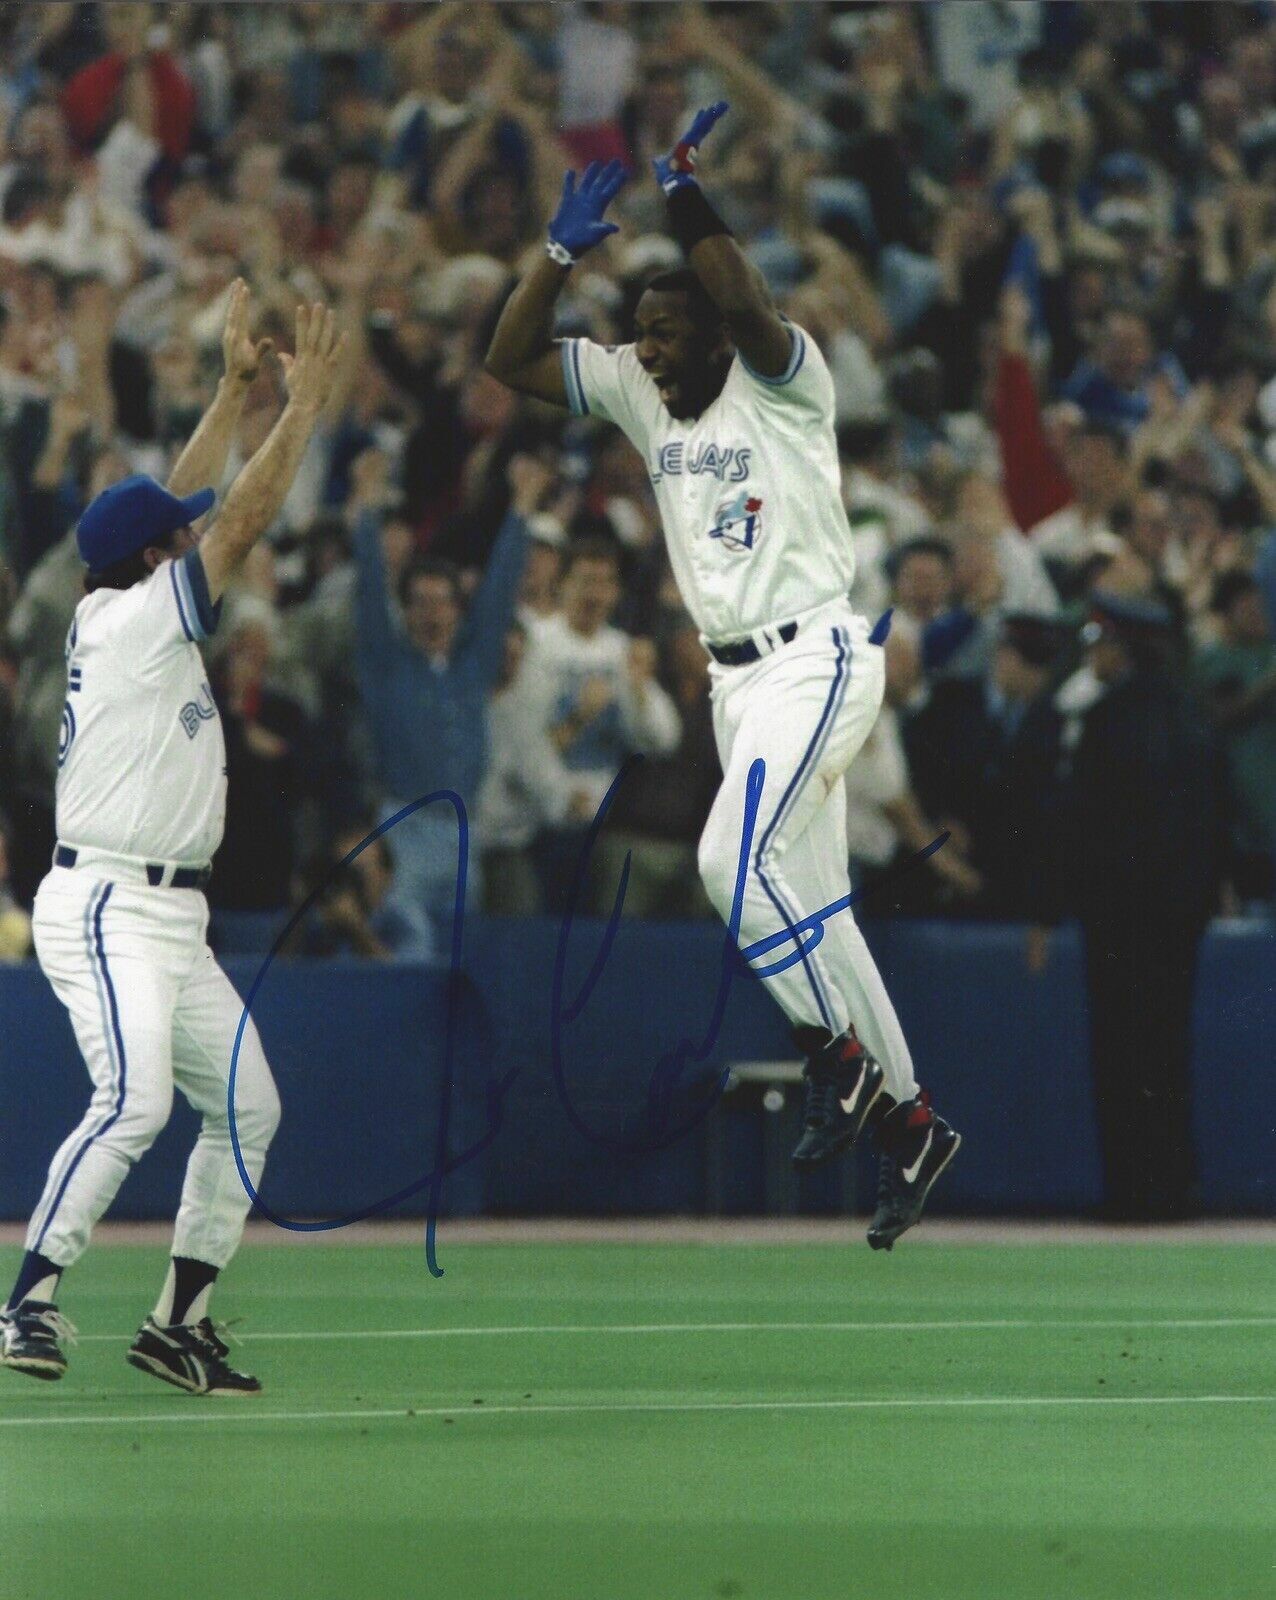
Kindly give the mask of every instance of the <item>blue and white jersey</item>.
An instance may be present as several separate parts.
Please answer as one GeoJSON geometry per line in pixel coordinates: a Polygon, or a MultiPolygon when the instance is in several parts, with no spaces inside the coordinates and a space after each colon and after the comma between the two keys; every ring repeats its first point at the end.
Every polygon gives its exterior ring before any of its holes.
{"type": "Polygon", "coordinates": [[[792,324],[792,353],[787,372],[773,379],[754,374],[737,353],[720,394],[698,418],[683,420],[672,418],[631,345],[604,347],[586,339],[567,339],[561,345],[569,401],[574,412],[599,416],[619,425],[644,458],[659,506],[674,574],[689,611],[706,638],[721,643],[800,616],[849,592],[855,569],[852,539],[841,496],[841,475],[834,428],[834,392],[831,376],[813,338],[792,324]]]}
{"type": "Polygon", "coordinates": [[[57,836],[65,844],[153,861],[199,866],[209,862],[221,841],[225,821],[226,759],[223,732],[197,644],[215,629],[219,608],[212,605],[198,550],[162,563],[149,577],[126,590],[98,589],[79,603],[67,640],[68,689],[60,736],[56,805],[57,836]]]}

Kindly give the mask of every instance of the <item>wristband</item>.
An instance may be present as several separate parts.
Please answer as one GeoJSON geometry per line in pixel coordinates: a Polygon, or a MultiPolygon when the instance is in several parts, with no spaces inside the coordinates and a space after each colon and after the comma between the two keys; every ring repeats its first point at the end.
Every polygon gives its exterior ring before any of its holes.
{"type": "Polygon", "coordinates": [[[551,237],[546,240],[546,251],[549,257],[558,264],[566,268],[574,267],[576,259],[564,245],[551,237]]]}
{"type": "Polygon", "coordinates": [[[694,246],[706,238],[717,235],[731,236],[731,232],[708,201],[697,183],[692,182],[677,187],[666,195],[666,207],[672,233],[685,254],[689,255],[694,246]]]}

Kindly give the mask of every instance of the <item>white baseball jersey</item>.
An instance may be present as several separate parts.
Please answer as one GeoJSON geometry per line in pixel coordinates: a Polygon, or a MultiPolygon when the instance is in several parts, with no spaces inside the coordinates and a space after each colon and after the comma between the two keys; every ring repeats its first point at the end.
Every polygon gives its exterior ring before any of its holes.
{"type": "Polygon", "coordinates": [[[59,744],[56,810],[57,838],[68,845],[159,862],[199,866],[209,862],[221,841],[225,820],[226,758],[222,728],[197,644],[214,630],[220,607],[212,604],[198,550],[161,564],[151,576],[126,590],[98,589],[79,603],[67,639],[68,690],[59,744]]]}
{"type": "Polygon", "coordinates": [[[834,429],[834,387],[816,342],[792,324],[792,355],[785,372],[774,379],[757,375],[737,353],[720,394],[698,418],[679,420],[670,415],[631,344],[606,348],[586,339],[567,339],[560,344],[569,403],[574,413],[599,416],[618,424],[643,456],[655,490],[674,574],[689,610],[707,640],[723,643],[799,616],[849,593],[855,570],[852,540],[841,496],[841,475],[834,429]]]}

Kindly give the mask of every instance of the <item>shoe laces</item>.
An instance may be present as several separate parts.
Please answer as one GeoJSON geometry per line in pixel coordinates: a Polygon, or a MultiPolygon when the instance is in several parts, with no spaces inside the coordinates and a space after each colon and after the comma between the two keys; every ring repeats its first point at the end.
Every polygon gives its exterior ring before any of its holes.
{"type": "Polygon", "coordinates": [[[46,1310],[30,1314],[61,1343],[73,1345],[78,1344],[78,1329],[68,1318],[55,1307],[50,1307],[46,1310]]]}
{"type": "Polygon", "coordinates": [[[230,1330],[243,1319],[239,1318],[215,1322],[210,1317],[206,1317],[192,1327],[192,1333],[214,1353],[220,1361],[230,1354],[230,1345],[237,1345],[241,1342],[230,1330]]]}
{"type": "Polygon", "coordinates": [[[894,1192],[897,1163],[893,1157],[885,1153],[880,1156],[879,1164],[877,1196],[879,1204],[884,1204],[892,1198],[894,1192]]]}
{"type": "Polygon", "coordinates": [[[805,1126],[823,1127],[833,1121],[840,1093],[837,1081],[829,1075],[807,1074],[804,1119],[805,1126]]]}

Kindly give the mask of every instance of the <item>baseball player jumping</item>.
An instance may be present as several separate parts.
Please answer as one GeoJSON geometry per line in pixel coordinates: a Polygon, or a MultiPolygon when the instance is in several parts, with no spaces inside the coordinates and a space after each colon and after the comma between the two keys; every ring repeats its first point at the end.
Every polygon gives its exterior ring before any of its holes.
{"type": "MultiPolygon", "coordinates": [[[[202,1116],[202,1128],[187,1166],[169,1270],[158,1301],[126,1355],[132,1365],[194,1394],[256,1393],[259,1380],[234,1370],[207,1308],[213,1283],[238,1246],[250,1202],[234,1162],[227,1110],[229,1064],[243,1005],[207,946],[209,863],[222,838],[226,787],[224,738],[197,644],[215,629],[225,586],[279,511],[333,382],[341,349],[332,312],[317,304],[297,310],[295,356],[281,356],[288,399],[271,433],[237,478],[203,539],[192,528],[210,509],[232,438],[247,391],[269,346],[250,337],[247,287],[238,281],[231,291],[223,343],[226,370],[216,397],[175,467],[166,489],[150,477],[131,477],[99,494],[82,516],[76,535],[88,576],[67,640],[68,691],[62,725],[56,798],[58,847],[34,902],[34,935],[40,965],[70,1015],[94,1088],[86,1116],[55,1154],[27,1235],[25,1256],[0,1323],[0,1362],[33,1377],[58,1380],[66,1369],[65,1344],[75,1331],[55,1306],[61,1273],[79,1257],[130,1168],[167,1123],[175,1084],[202,1116]]],[[[238,1058],[236,1117],[243,1158],[256,1185],[278,1122],[279,1100],[256,1030],[247,1025],[238,1058]]]]}
{"type": "MultiPolygon", "coordinates": [[[[524,276],[505,305],[485,361],[489,372],[515,389],[619,425],[643,456],[658,500],[675,577],[711,656],[711,699],[724,780],[700,843],[699,867],[709,895],[725,921],[731,914],[744,826],[747,772],[758,757],[765,760],[765,783],[750,856],[738,939],[746,947],[849,893],[843,774],[877,718],[884,689],[883,651],[846,600],[854,577],[853,544],[841,499],[832,380],[813,339],[777,312],[761,279],[702,192],[694,173],[698,145],[728,108],[723,102],[700,112],[672,154],[653,163],[667,202],[669,224],[691,266],[652,277],[636,308],[634,343],[605,348],[584,338],[552,339],[554,304],[576,261],[616,229],[603,215],[625,179],[620,162],[567,175],[543,260],[524,276]]],[[[805,1126],[793,1160],[807,1167],[848,1149],[866,1123],[874,1127],[881,1151],[878,1205],[867,1236],[873,1249],[887,1249],[919,1219],[928,1190],[958,1149],[960,1138],[919,1092],[908,1047],[880,975],[850,914],[827,921],[824,939],[806,942],[799,961],[764,979],[793,1025],[794,1041],[806,1058],[805,1126]]]]}

